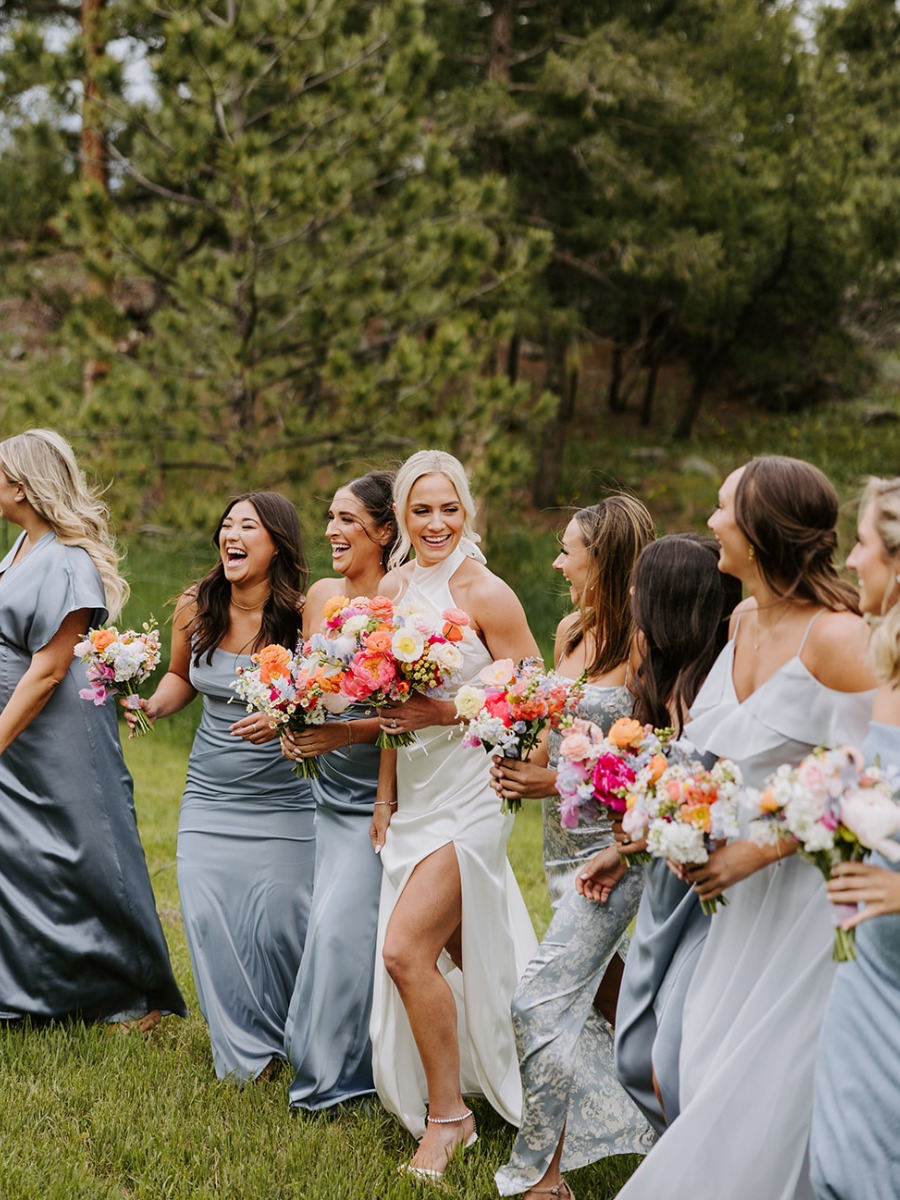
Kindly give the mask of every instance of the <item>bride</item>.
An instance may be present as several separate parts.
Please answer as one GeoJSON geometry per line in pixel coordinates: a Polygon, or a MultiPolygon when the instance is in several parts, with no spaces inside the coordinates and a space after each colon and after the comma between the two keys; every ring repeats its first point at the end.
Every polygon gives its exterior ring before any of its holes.
{"type": "MultiPolygon", "coordinates": [[[[522,1095],[509,1005],[518,978],[537,946],[531,923],[505,854],[513,818],[503,814],[490,781],[491,758],[481,749],[464,747],[452,700],[438,700],[415,693],[402,705],[382,710],[382,728],[391,733],[417,731],[414,744],[396,751],[384,750],[371,837],[384,867],[371,1033],[375,1082],[380,1099],[421,1141],[406,1171],[423,1178],[440,1179],[456,1147],[476,1141],[474,1120],[462,1094],[483,1094],[506,1120],[519,1124],[522,1095]]],[[[471,618],[460,646],[464,661],[459,684],[472,683],[494,659],[539,656],[522,607],[511,589],[488,570],[470,538],[475,509],[464,470],[456,458],[442,451],[421,451],[399,469],[393,489],[399,537],[391,562],[402,563],[411,548],[416,558],[388,573],[382,591],[402,605],[438,614],[449,607],[463,609],[471,618]]]]}

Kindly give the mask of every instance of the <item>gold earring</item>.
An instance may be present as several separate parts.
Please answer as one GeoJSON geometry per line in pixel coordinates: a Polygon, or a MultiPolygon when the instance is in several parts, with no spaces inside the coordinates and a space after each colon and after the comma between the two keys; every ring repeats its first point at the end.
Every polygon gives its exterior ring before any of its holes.
{"type": "Polygon", "coordinates": [[[755,547],[751,544],[748,550],[748,558],[751,563],[755,560],[755,547]]]}

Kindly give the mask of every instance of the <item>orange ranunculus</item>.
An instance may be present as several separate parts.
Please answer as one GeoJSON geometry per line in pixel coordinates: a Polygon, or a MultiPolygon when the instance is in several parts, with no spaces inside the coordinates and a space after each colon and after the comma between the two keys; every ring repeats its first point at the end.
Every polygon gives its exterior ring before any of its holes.
{"type": "Polygon", "coordinates": [[[101,653],[104,650],[116,640],[116,632],[111,629],[101,629],[94,631],[91,635],[91,640],[96,650],[101,653]]]}
{"type": "Polygon", "coordinates": [[[347,597],[343,595],[331,597],[325,604],[322,611],[322,617],[323,621],[327,621],[333,618],[344,608],[348,605],[349,601],[347,597]]]}
{"type": "Polygon", "coordinates": [[[644,728],[639,722],[631,718],[618,718],[611,727],[607,736],[610,742],[618,748],[632,748],[638,745],[644,735],[644,728]]]}
{"type": "Polygon", "coordinates": [[[708,834],[711,830],[712,825],[710,805],[701,803],[683,806],[680,811],[680,816],[683,821],[701,829],[708,834]]]}
{"type": "Polygon", "coordinates": [[[288,673],[288,666],[292,657],[290,651],[284,646],[277,644],[272,644],[263,648],[258,654],[257,659],[260,669],[260,681],[265,684],[271,684],[274,679],[286,677],[288,673]]]}
{"type": "Polygon", "coordinates": [[[759,810],[764,813],[773,813],[778,811],[782,807],[771,789],[766,789],[761,794],[758,801],[759,810]]]}
{"type": "Polygon", "coordinates": [[[367,602],[369,611],[376,617],[385,621],[390,620],[393,616],[394,608],[393,603],[388,597],[381,595],[376,595],[367,602]]]}
{"type": "Polygon", "coordinates": [[[313,681],[321,688],[322,692],[330,694],[337,694],[340,690],[341,676],[339,672],[329,672],[321,667],[317,667],[313,674],[313,681]]]}
{"type": "Polygon", "coordinates": [[[368,634],[365,640],[366,650],[374,653],[383,654],[389,651],[392,643],[391,634],[385,631],[376,630],[368,634]]]}
{"type": "Polygon", "coordinates": [[[648,765],[649,773],[649,783],[652,784],[656,783],[665,771],[668,765],[666,758],[660,754],[656,754],[651,759],[648,765]]]}
{"type": "Polygon", "coordinates": [[[445,622],[442,629],[442,634],[449,642],[457,642],[463,640],[464,636],[464,631],[460,626],[449,622],[445,622]]]}

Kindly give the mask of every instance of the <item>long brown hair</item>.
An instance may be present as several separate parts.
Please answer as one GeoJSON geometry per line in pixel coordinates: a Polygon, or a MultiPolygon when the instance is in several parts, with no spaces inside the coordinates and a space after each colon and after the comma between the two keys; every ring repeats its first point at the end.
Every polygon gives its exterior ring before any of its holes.
{"type": "MultiPolygon", "coordinates": [[[[238,495],[231,500],[219,519],[212,541],[217,551],[223,522],[237,503],[245,500],[253,506],[262,524],[274,541],[277,551],[269,567],[270,594],[262,610],[260,631],[251,648],[253,652],[271,643],[280,643],[293,651],[299,635],[308,570],[303,551],[299,520],[293,504],[278,493],[259,491],[238,495]]],[[[230,622],[231,589],[221,560],[192,588],[197,608],[191,627],[195,665],[206,654],[208,663],[212,662],[212,654],[228,633],[230,622]]]]}
{"type": "Polygon", "coordinates": [[[833,485],[820,470],[808,462],[784,456],[761,456],[750,461],[740,476],[735,495],[735,518],[738,526],[750,542],[762,577],[774,594],[782,598],[815,603],[833,611],[847,610],[858,614],[858,598],[852,586],[838,576],[834,563],[839,500],[833,485]]]}
{"type": "Polygon", "coordinates": [[[686,715],[714,661],[727,640],[729,616],[741,598],[741,583],[718,570],[719,552],[714,538],[696,534],[668,535],[647,546],[638,559],[633,576],[632,609],[636,626],[642,636],[642,662],[631,688],[635,695],[634,717],[643,724],[663,727],[674,723],[679,734],[686,715]]]}
{"type": "Polygon", "coordinates": [[[614,669],[629,659],[634,631],[629,599],[632,570],[639,555],[655,536],[652,518],[644,505],[634,497],[621,494],[608,497],[596,505],[579,510],[574,517],[589,554],[589,571],[580,599],[578,618],[565,635],[564,652],[568,656],[591,634],[594,646],[594,657],[588,668],[588,677],[596,678],[614,669]]]}

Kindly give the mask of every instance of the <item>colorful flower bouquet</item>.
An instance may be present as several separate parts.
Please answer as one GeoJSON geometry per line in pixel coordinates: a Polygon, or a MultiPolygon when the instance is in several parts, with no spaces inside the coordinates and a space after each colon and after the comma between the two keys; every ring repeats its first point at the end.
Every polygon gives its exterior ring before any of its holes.
{"type": "MultiPolygon", "coordinates": [[[[453,608],[443,612],[439,620],[409,607],[398,608],[387,596],[359,597],[351,601],[341,595],[330,600],[323,609],[323,629],[307,643],[306,652],[319,658],[325,668],[338,674],[340,694],[350,701],[367,703],[377,708],[404,702],[414,690],[436,698],[444,697],[462,665],[462,655],[456,644],[463,639],[470,620],[465,612],[453,608]]],[[[416,736],[409,732],[394,734],[382,731],[375,743],[381,747],[395,748],[412,744],[416,736]]]]}
{"type": "Polygon", "coordinates": [[[597,821],[604,808],[618,821],[627,811],[629,798],[664,771],[667,765],[664,750],[673,735],[672,729],[654,729],[630,718],[619,718],[605,736],[595,723],[578,719],[572,721],[561,742],[556,786],[560,796],[560,821],[563,828],[570,829],[597,821]]]}
{"type": "Polygon", "coordinates": [[[135,712],[136,724],[132,736],[140,736],[152,730],[153,726],[141,708],[137,687],[148,679],[160,662],[160,640],[156,620],[151,617],[139,631],[131,629],[120,631],[114,626],[89,630],[85,638],[74,647],[74,656],[86,665],[89,687],[79,690],[80,697],[101,706],[110,695],[125,695],[127,707],[135,712]]]}
{"type": "MultiPolygon", "coordinates": [[[[900,830],[900,804],[893,798],[900,780],[894,771],[884,772],[875,766],[866,767],[859,751],[847,745],[832,749],[817,748],[797,766],[782,765],[771,775],[757,797],[758,815],[750,824],[750,838],[759,845],[774,844],[785,838],[796,840],[798,854],[816,866],[827,880],[839,862],[861,860],[872,849],[892,861],[900,860],[900,846],[891,836],[900,830]]],[[[842,930],[840,922],[857,910],[852,906],[832,906],[836,928],[832,957],[840,962],[856,959],[855,930],[842,930]]]]}
{"type": "MultiPolygon", "coordinates": [[[[252,656],[253,666],[249,668],[238,668],[238,675],[231,685],[240,699],[244,701],[248,712],[258,711],[267,717],[273,728],[280,730],[297,730],[324,723],[328,712],[341,712],[348,704],[340,695],[340,676],[317,658],[308,656],[301,652],[293,654],[281,644],[271,644],[252,656]]],[[[320,772],[315,757],[299,760],[292,770],[305,778],[317,778],[320,772]]]]}
{"type": "MultiPolygon", "coordinates": [[[[510,658],[493,662],[479,674],[485,687],[463,686],[455,696],[456,709],[463,722],[463,745],[500,750],[504,757],[527,761],[544,728],[559,728],[563,720],[570,717],[583,691],[583,678],[573,682],[545,672],[539,659],[527,659],[516,665],[510,658]]],[[[522,800],[514,798],[501,802],[502,811],[518,811],[522,800]]]]}
{"type": "MultiPolygon", "coordinates": [[[[660,771],[655,759],[639,772],[631,789],[622,823],[624,833],[635,841],[646,838],[648,856],[691,865],[707,862],[711,848],[739,835],[739,803],[742,781],[739,769],[729,759],[719,759],[709,770],[699,762],[685,758],[670,762],[660,771]]],[[[708,916],[716,912],[719,904],[727,904],[727,898],[720,896],[700,901],[702,909],[708,916]]],[[[681,742],[678,749],[685,751],[686,743],[681,742]]]]}

